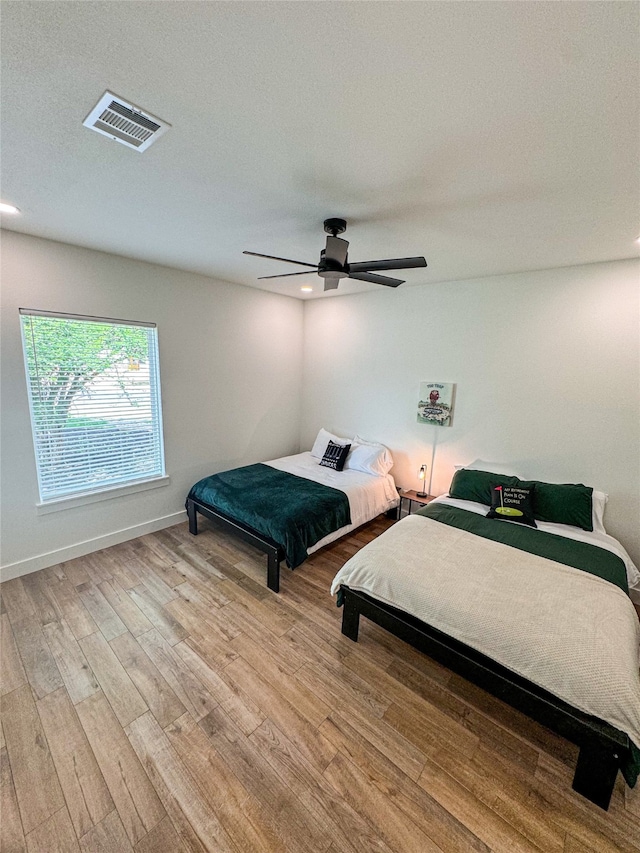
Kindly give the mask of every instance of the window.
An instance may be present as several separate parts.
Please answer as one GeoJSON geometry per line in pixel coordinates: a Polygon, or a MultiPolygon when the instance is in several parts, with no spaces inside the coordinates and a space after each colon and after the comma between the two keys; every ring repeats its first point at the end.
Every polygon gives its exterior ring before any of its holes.
{"type": "Polygon", "coordinates": [[[20,309],[27,378],[40,496],[42,503],[164,477],[164,460],[156,325],[20,309]]]}

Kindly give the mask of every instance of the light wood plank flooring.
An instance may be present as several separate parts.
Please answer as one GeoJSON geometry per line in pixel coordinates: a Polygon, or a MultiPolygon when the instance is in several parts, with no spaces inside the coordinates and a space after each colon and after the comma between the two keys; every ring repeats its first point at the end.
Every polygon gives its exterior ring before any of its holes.
{"type": "Polygon", "coordinates": [[[196,539],[181,525],[2,584],[0,693],[3,697],[0,736],[1,850],[52,853],[171,853],[299,851],[303,853],[466,853],[473,851],[504,853],[611,853],[640,851],[640,790],[628,791],[619,777],[610,811],[606,814],[570,790],[577,749],[363,619],[357,645],[340,634],[340,614],[327,589],[341,563],[392,523],[382,517],[315,555],[293,574],[284,568],[280,596],[265,589],[265,559],[250,548],[206,527],[196,539]]]}

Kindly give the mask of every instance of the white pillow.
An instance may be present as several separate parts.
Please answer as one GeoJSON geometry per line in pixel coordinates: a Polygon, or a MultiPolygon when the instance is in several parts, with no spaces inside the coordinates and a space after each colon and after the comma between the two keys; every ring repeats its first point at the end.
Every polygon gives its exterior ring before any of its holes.
{"type": "Polygon", "coordinates": [[[350,468],[380,475],[384,475],[388,473],[393,466],[393,458],[391,453],[388,448],[380,443],[367,441],[356,434],[353,440],[352,449],[347,460],[346,468],[350,468]],[[357,450],[362,450],[356,457],[356,463],[352,465],[352,459],[357,450]],[[365,449],[372,451],[376,453],[365,453],[365,449]]]}
{"type": "Polygon", "coordinates": [[[343,446],[351,442],[350,440],[339,437],[321,428],[319,431],[315,441],[311,450],[311,455],[317,458],[322,459],[326,450],[330,440],[339,445],[343,446]]]}
{"type": "Polygon", "coordinates": [[[456,471],[461,469],[485,471],[506,476],[515,476],[521,479],[526,479],[519,474],[515,473],[511,465],[507,463],[491,462],[478,459],[466,465],[458,465],[454,466],[456,471]]]}
{"type": "Polygon", "coordinates": [[[603,518],[606,504],[608,500],[608,494],[598,491],[594,489],[592,495],[592,521],[594,532],[606,534],[606,530],[604,526],[603,518]]]}
{"type": "Polygon", "coordinates": [[[379,476],[384,476],[388,471],[384,459],[384,449],[370,445],[359,444],[361,445],[353,445],[345,464],[345,469],[355,470],[379,476]]]}

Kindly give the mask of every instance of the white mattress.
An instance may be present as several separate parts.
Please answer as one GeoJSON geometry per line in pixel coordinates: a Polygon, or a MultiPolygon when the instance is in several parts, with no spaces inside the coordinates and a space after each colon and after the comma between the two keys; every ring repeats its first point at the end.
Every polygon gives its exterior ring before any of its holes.
{"type": "Polygon", "coordinates": [[[310,451],[269,461],[264,463],[278,469],[343,491],[349,499],[351,524],[343,527],[330,534],[308,549],[308,555],[330,543],[392,508],[398,505],[398,495],[393,478],[388,474],[383,476],[375,475],[353,470],[335,471],[319,464],[319,460],[312,456],[310,451]]]}

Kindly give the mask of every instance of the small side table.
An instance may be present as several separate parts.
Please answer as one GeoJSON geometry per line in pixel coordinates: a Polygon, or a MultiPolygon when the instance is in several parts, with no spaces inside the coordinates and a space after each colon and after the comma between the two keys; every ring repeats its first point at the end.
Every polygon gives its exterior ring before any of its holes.
{"type": "Polygon", "coordinates": [[[408,502],[407,514],[411,514],[413,511],[413,504],[417,504],[424,507],[436,497],[432,495],[428,495],[425,497],[418,496],[417,491],[415,490],[404,490],[400,489],[398,492],[400,502],[398,508],[398,520],[402,518],[403,506],[403,500],[408,502]]]}

